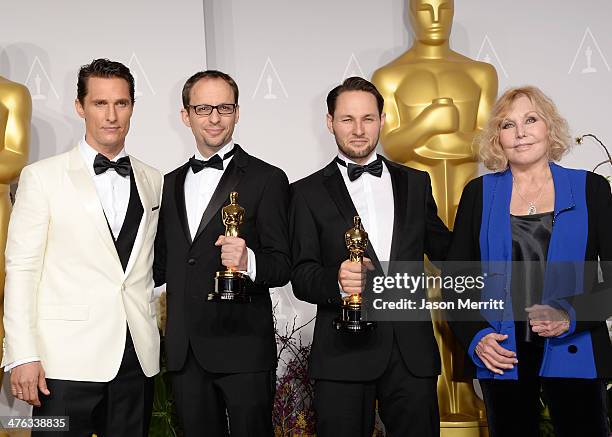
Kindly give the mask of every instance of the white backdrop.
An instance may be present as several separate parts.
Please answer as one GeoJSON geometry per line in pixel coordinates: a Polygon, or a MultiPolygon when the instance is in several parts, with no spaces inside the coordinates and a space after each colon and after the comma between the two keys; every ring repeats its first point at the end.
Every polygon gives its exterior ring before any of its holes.
{"type": "MultiPolygon", "coordinates": [[[[246,1],[204,1],[207,30],[208,67],[225,70],[234,75],[241,89],[241,115],[238,136],[248,149],[285,169],[291,180],[299,179],[326,164],[333,156],[334,144],[324,125],[325,95],[346,76],[355,73],[370,77],[374,70],[398,56],[411,45],[412,39],[407,17],[407,0],[313,0],[306,2],[279,0],[246,1]],[[271,92],[268,92],[268,76],[271,80],[271,92]]],[[[612,96],[612,34],[609,30],[612,17],[612,2],[605,0],[558,1],[554,0],[455,0],[455,17],[451,41],[452,48],[472,58],[487,59],[497,68],[501,90],[510,86],[533,84],[540,87],[553,98],[575,132],[595,132],[612,145],[612,125],[609,121],[612,96]]],[[[588,167],[604,154],[589,144],[567,157],[564,164],[588,167]]]]}
{"type": "Polygon", "coordinates": [[[189,137],[178,117],[182,85],[190,74],[206,66],[203,5],[201,0],[180,0],[180,8],[170,2],[137,0],[107,0],[101,3],[73,0],[50,2],[39,0],[24,0],[20,2],[6,1],[0,2],[0,75],[27,85],[33,97],[32,139],[30,161],[35,161],[67,150],[75,145],[84,133],[84,122],[75,114],[74,105],[77,73],[80,66],[100,57],[104,57],[122,62],[129,66],[136,79],[136,103],[129,136],[126,144],[130,153],[159,168],[167,169],[181,162],[189,147],[189,137]]]}
{"type": "MultiPolygon", "coordinates": [[[[183,162],[194,148],[191,132],[179,122],[180,92],[184,79],[205,66],[220,69],[234,76],[240,88],[241,116],[235,138],[250,152],[284,169],[292,182],[325,165],[334,155],[335,145],[325,126],[325,95],[344,78],[355,74],[370,78],[374,70],[401,54],[411,43],[406,0],[313,0],[306,2],[279,0],[183,0],[179,2],[107,0],[103,2],[24,0],[20,2],[0,2],[0,75],[28,85],[34,99],[31,162],[70,149],[83,133],[83,123],[73,112],[77,67],[97,57],[106,57],[128,63],[137,77],[138,96],[127,146],[129,152],[166,172],[183,162]]],[[[500,89],[529,83],[540,87],[554,99],[575,133],[593,132],[612,145],[612,125],[609,121],[612,96],[612,34],[608,31],[612,15],[612,3],[608,0],[559,1],[555,0],[457,0],[451,47],[468,56],[493,63],[499,73],[500,89]]],[[[274,299],[281,307],[280,322],[289,321],[297,314],[301,322],[313,316],[313,308],[294,299],[288,287],[274,292],[274,299]]],[[[605,157],[602,152],[591,142],[576,149],[562,161],[568,166],[590,168],[605,157]]],[[[0,415],[6,413],[13,403],[0,393],[0,415]]]]}

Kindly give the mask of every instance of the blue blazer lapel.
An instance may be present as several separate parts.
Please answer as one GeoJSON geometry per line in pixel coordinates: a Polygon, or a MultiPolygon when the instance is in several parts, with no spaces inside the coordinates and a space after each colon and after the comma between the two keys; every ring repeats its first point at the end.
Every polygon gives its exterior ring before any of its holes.
{"type": "Polygon", "coordinates": [[[506,170],[505,172],[485,175],[483,179],[483,213],[480,234],[481,257],[483,262],[483,272],[487,275],[485,287],[483,291],[483,300],[493,299],[497,300],[502,299],[505,303],[503,310],[491,310],[481,311],[483,315],[496,330],[500,331],[502,320],[513,320],[511,296],[510,292],[512,247],[512,240],[510,218],[510,203],[512,192],[512,176],[510,170],[506,170]]]}

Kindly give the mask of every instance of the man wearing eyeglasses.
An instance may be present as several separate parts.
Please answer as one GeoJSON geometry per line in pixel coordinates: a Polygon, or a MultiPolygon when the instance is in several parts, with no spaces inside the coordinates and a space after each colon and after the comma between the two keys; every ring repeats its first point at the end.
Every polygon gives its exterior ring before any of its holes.
{"type": "Polygon", "coordinates": [[[290,273],[287,215],[288,203],[288,179],[283,171],[248,154],[231,138],[239,118],[238,88],[234,80],[225,73],[209,70],[197,73],[187,80],[182,91],[183,107],[181,114],[183,123],[192,130],[196,144],[194,156],[189,161],[166,176],[155,251],[154,276],[157,285],[167,284],[167,318],[166,339],[167,367],[171,374],[178,415],[186,436],[226,436],[228,424],[233,436],[272,436],[272,408],[276,362],[276,350],[269,288],[282,286],[288,282],[290,273]],[[214,290],[214,274],[227,268],[245,272],[247,292],[253,297],[249,303],[207,301],[207,295],[214,290]],[[239,236],[224,236],[221,209],[228,204],[229,193],[238,192],[238,204],[245,209],[239,236]]]}

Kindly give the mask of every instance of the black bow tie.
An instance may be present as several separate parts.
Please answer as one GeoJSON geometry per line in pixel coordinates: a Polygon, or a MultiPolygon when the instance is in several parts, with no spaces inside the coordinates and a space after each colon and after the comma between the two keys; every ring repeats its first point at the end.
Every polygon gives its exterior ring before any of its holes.
{"type": "Polygon", "coordinates": [[[112,161],[105,156],[98,153],[94,159],[93,168],[96,175],[102,174],[103,173],[110,169],[114,169],[117,174],[124,177],[128,176],[130,174],[131,166],[130,159],[126,156],[118,159],[116,162],[112,161]]]}
{"type": "Polygon", "coordinates": [[[348,168],[348,176],[350,181],[353,181],[359,178],[364,172],[372,175],[376,177],[381,177],[383,169],[382,159],[379,157],[374,161],[369,164],[363,166],[350,163],[347,163],[340,158],[336,157],[336,162],[343,166],[348,168]]]}
{"type": "Polygon", "coordinates": [[[224,155],[223,159],[217,154],[216,154],[207,160],[199,160],[192,156],[189,160],[189,164],[194,174],[199,172],[205,168],[213,168],[219,170],[223,170],[224,166],[222,162],[232,156],[235,152],[236,148],[234,147],[232,150],[224,155]]]}

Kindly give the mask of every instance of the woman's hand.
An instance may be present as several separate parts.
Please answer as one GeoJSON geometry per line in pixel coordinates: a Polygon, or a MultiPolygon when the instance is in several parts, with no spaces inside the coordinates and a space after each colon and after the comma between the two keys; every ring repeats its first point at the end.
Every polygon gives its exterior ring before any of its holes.
{"type": "Polygon", "coordinates": [[[548,305],[533,305],[533,306],[526,308],[528,315],[532,331],[543,337],[556,337],[563,334],[569,330],[570,324],[569,316],[565,311],[554,308],[548,305]]]}
{"type": "Polygon", "coordinates": [[[496,333],[490,333],[483,337],[476,346],[475,351],[478,356],[489,370],[500,375],[504,373],[503,369],[512,369],[518,361],[516,358],[516,353],[501,346],[498,343],[508,338],[508,336],[496,333]]]}

